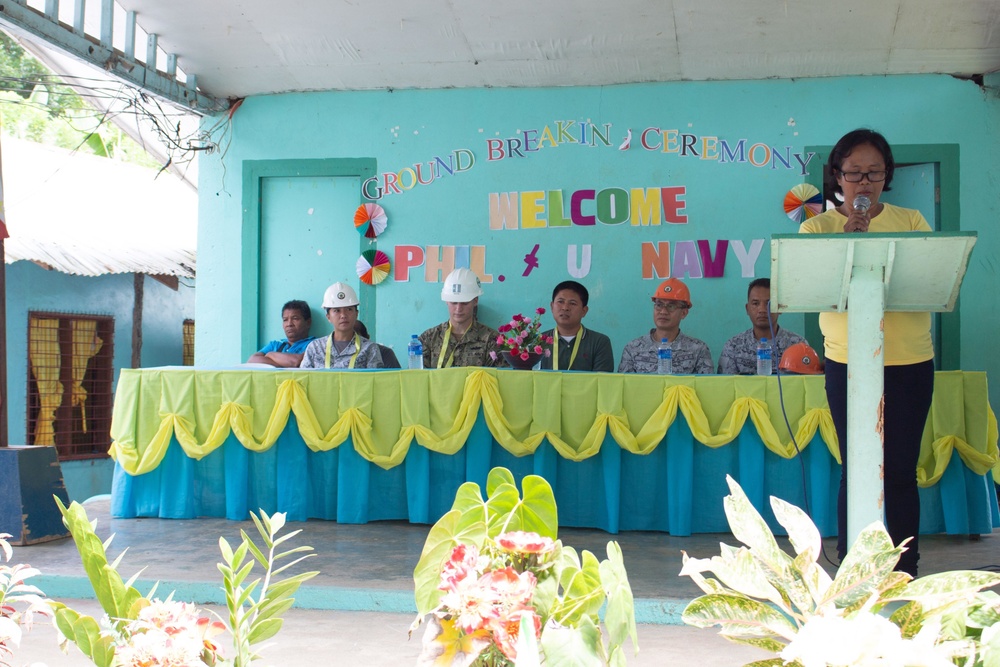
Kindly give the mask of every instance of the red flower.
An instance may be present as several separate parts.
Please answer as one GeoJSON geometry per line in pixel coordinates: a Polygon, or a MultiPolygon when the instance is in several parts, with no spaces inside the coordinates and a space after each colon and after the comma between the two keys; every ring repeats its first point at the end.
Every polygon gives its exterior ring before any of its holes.
{"type": "Polygon", "coordinates": [[[540,307],[539,307],[537,308],[536,309],[536,313],[539,315],[541,315],[545,313],[546,312],[544,308],[540,307]]]}
{"type": "Polygon", "coordinates": [[[510,531],[498,536],[495,541],[504,550],[516,553],[529,554],[536,554],[547,553],[551,551],[555,548],[554,542],[551,538],[543,537],[538,534],[533,532],[517,531],[510,531]]]}
{"type": "Polygon", "coordinates": [[[519,322],[523,320],[524,319],[523,315],[519,314],[515,314],[512,319],[519,322]]]}

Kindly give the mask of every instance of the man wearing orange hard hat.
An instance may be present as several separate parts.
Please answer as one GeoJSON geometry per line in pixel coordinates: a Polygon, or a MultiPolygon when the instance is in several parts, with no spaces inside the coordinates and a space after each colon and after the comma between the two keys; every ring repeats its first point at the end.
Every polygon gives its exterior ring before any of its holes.
{"type": "Polygon", "coordinates": [[[802,375],[823,373],[823,366],[815,350],[805,342],[799,342],[789,347],[782,355],[779,366],[780,372],[785,373],[802,375]]]}
{"type": "Polygon", "coordinates": [[[618,369],[619,373],[658,373],[658,348],[664,338],[669,342],[672,355],[672,374],[711,374],[714,370],[711,354],[707,343],[680,332],[680,323],[687,316],[692,304],[689,290],[685,284],[676,278],[670,278],[659,285],[652,296],[654,327],[649,333],[628,343],[624,348],[618,369]]]}

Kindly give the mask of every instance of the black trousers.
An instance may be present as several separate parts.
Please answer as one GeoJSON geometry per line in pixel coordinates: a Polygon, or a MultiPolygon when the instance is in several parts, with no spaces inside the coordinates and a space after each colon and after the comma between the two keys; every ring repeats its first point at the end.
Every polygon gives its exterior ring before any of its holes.
{"type": "MultiPolygon", "coordinates": [[[[886,527],[894,545],[908,537],[913,537],[895,569],[917,576],[917,571],[920,510],[916,471],[922,437],[933,394],[934,370],[933,360],[916,364],[900,366],[886,366],[884,370],[884,500],[886,527]]],[[[847,365],[826,360],[826,392],[838,438],[841,458],[843,465],[838,498],[838,552],[841,560],[847,553],[847,365]]]]}

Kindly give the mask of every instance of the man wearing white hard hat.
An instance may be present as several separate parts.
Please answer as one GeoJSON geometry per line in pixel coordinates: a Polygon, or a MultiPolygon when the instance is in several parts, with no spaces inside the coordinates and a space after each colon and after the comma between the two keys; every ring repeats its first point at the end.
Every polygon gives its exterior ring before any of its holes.
{"type": "Polygon", "coordinates": [[[346,369],[365,368],[380,368],[384,365],[377,345],[355,332],[354,325],[358,318],[358,308],[359,300],[355,290],[345,283],[337,282],[326,289],[322,305],[326,312],[327,319],[334,326],[334,331],[328,336],[316,339],[306,348],[300,368],[346,369]]]}
{"type": "Polygon", "coordinates": [[[501,359],[496,342],[499,332],[475,320],[475,312],[482,290],[479,278],[469,268],[459,268],[451,272],[445,279],[441,295],[442,301],[446,302],[449,313],[448,321],[424,331],[419,337],[422,342],[425,368],[440,368],[474,366],[495,366],[499,364],[490,357],[490,351],[495,351],[501,359]]]}

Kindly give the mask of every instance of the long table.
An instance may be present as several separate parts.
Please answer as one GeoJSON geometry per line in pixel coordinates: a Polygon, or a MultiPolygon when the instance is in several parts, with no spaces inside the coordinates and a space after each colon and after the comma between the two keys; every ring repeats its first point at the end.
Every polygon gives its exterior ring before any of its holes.
{"type": "MultiPolygon", "coordinates": [[[[205,516],[244,520],[250,510],[285,511],[289,520],[326,519],[350,524],[392,519],[431,523],[449,509],[458,486],[470,480],[484,488],[488,471],[497,464],[510,468],[518,479],[527,474],[540,474],[554,486],[562,526],[661,531],[676,535],[729,530],[723,510],[727,474],[735,478],[774,529],[780,533],[767,499],[771,494],[808,509],[823,535],[836,535],[836,500],[840,471],[837,437],[826,402],[823,377],[663,376],[454,368],[418,371],[203,370],[175,368],[122,370],[116,393],[112,427],[112,454],[117,462],[112,497],[112,516],[182,518],[205,516]]],[[[981,534],[1000,526],[993,474],[998,471],[997,421],[988,401],[986,375],[980,372],[938,372],[918,469],[922,533],[981,534]]]]}

